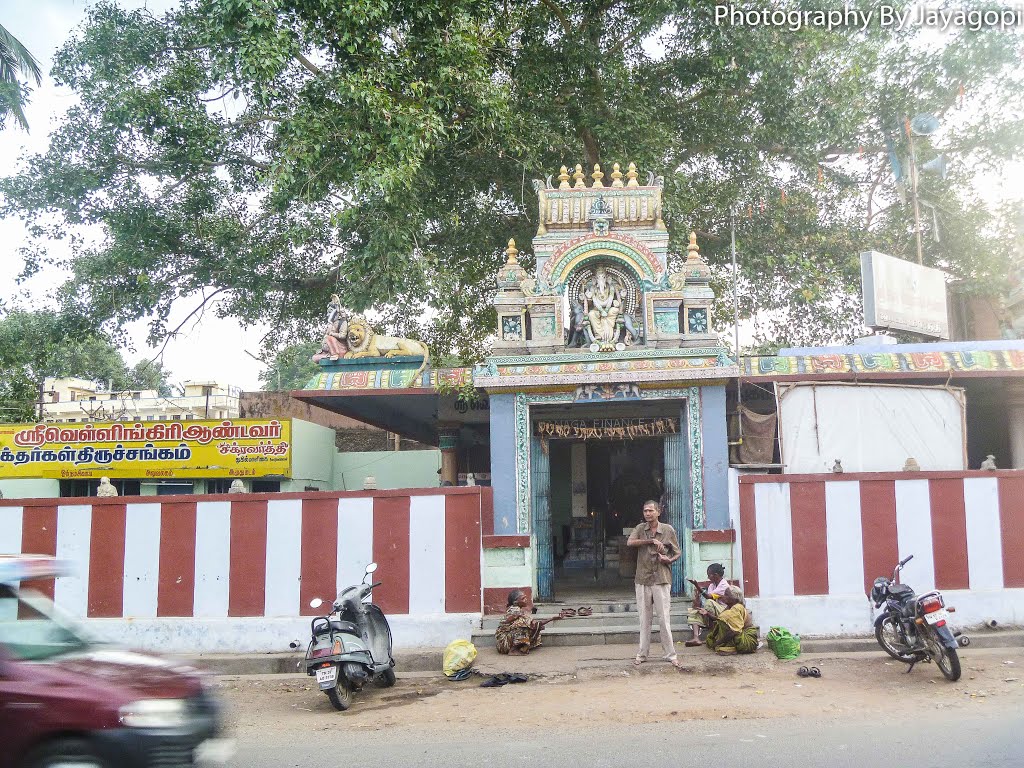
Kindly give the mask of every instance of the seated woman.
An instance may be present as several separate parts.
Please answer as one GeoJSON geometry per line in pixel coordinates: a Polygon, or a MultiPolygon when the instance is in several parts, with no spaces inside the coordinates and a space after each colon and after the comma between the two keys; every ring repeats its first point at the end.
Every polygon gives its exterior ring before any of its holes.
{"type": "Polygon", "coordinates": [[[701,645],[700,630],[710,628],[712,620],[720,614],[725,607],[719,601],[721,597],[731,585],[725,578],[725,568],[719,563],[714,563],[707,567],[707,574],[710,585],[705,589],[701,589],[695,580],[689,580],[695,589],[693,608],[689,611],[687,622],[692,627],[693,638],[684,644],[688,647],[695,647],[701,645]],[[701,613],[700,608],[705,609],[705,613],[701,613]]]}
{"type": "Polygon", "coordinates": [[[543,620],[532,619],[525,611],[529,603],[527,596],[522,590],[512,590],[508,596],[506,614],[496,630],[496,648],[499,654],[516,655],[524,655],[541,645],[540,636],[544,625],[563,617],[557,616],[543,620]]]}
{"type": "Polygon", "coordinates": [[[723,655],[754,653],[760,645],[758,637],[759,628],[753,624],[752,616],[742,603],[742,594],[736,587],[729,587],[719,600],[725,608],[712,620],[705,609],[698,609],[712,621],[711,628],[706,640],[707,647],[723,655]]]}

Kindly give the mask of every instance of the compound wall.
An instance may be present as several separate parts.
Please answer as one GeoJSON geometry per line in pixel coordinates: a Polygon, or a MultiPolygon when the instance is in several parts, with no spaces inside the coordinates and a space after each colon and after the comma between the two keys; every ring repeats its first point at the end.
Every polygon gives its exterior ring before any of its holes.
{"type": "Polygon", "coordinates": [[[914,555],[900,577],[919,593],[938,588],[956,609],[954,624],[970,625],[993,618],[1004,624],[1024,624],[1024,473],[1015,471],[977,472],[922,472],[825,475],[768,475],[739,477],[739,539],[743,588],[761,628],[778,625],[809,634],[864,634],[872,631],[873,617],[867,594],[875,577],[890,576],[899,559],[914,555]]]}
{"type": "Polygon", "coordinates": [[[172,651],[207,652],[288,651],[288,642],[308,638],[309,617],[318,613],[307,604],[314,596],[330,600],[342,588],[361,581],[366,563],[378,562],[373,599],[390,619],[396,647],[437,646],[468,634],[481,612],[481,516],[492,505],[489,487],[391,491],[333,492],[159,497],[145,503],[132,498],[42,499],[0,502],[0,553],[49,553],[72,563],[74,575],[31,585],[52,596],[60,608],[83,620],[93,632],[139,647],[172,651]]]}

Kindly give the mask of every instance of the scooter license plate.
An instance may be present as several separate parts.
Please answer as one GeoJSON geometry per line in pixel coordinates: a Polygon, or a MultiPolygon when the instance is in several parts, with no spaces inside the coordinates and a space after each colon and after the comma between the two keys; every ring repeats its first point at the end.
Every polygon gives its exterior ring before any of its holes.
{"type": "Polygon", "coordinates": [[[948,613],[946,609],[942,609],[925,615],[925,618],[928,623],[933,625],[939,622],[948,620],[948,613]]]}
{"type": "Polygon", "coordinates": [[[316,670],[316,676],[317,682],[321,689],[326,689],[333,688],[336,683],[338,675],[338,666],[331,666],[316,670]]]}

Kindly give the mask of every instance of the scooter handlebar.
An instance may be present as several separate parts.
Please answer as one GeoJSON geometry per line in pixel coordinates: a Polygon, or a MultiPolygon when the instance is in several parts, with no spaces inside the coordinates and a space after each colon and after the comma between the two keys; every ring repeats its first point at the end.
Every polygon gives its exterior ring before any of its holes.
{"type": "Polygon", "coordinates": [[[381,585],[383,583],[381,582],[370,583],[370,588],[371,590],[376,587],[381,585]]]}
{"type": "Polygon", "coordinates": [[[912,554],[907,557],[899,562],[899,567],[901,568],[906,565],[909,561],[913,559],[914,555],[912,554]]]}

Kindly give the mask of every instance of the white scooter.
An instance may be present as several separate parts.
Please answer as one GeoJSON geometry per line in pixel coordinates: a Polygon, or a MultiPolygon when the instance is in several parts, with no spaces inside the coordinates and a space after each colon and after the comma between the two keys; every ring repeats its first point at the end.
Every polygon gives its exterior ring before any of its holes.
{"type": "MultiPolygon", "coordinates": [[[[305,665],[307,674],[315,676],[319,687],[328,697],[335,709],[343,711],[351,707],[352,693],[359,690],[369,681],[384,687],[393,686],[396,682],[390,627],[380,607],[364,601],[381,582],[367,584],[366,579],[377,570],[377,563],[370,563],[366,568],[363,581],[340,592],[333,604],[329,615],[317,617],[311,621],[311,639],[306,652],[305,665]]],[[[326,602],[317,597],[309,603],[312,608],[318,608],[326,602]]]]}

